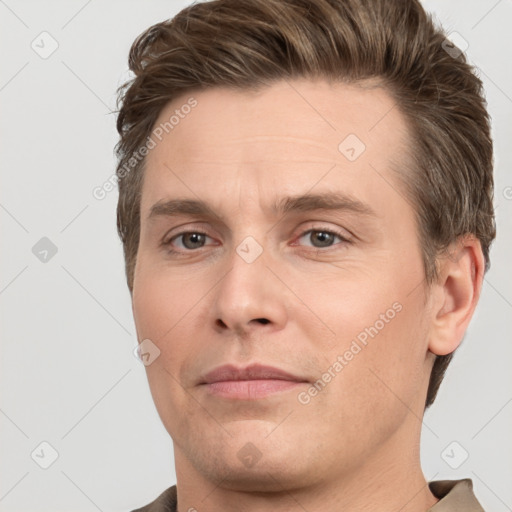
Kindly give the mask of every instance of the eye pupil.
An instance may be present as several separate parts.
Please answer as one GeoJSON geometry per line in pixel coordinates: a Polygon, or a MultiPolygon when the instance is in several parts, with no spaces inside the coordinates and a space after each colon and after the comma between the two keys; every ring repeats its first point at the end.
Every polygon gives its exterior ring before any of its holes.
{"type": "Polygon", "coordinates": [[[188,233],[184,235],[183,236],[183,245],[189,249],[193,249],[199,247],[204,243],[204,239],[205,235],[201,233],[188,233]],[[191,246],[187,243],[187,239],[191,241],[191,246]]]}
{"type": "Polygon", "coordinates": [[[316,238],[320,241],[320,247],[328,246],[333,240],[333,234],[327,232],[319,231],[316,231],[312,232],[312,236],[316,234],[316,238]]]}

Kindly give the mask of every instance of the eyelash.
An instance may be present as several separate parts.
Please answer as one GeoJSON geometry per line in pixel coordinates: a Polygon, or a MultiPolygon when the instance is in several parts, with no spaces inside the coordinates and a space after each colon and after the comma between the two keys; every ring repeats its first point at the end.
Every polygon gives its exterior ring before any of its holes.
{"type": "MultiPolygon", "coordinates": [[[[210,237],[207,233],[199,229],[194,229],[196,230],[184,231],[174,235],[168,240],[162,242],[162,246],[165,246],[170,254],[183,254],[196,252],[196,251],[205,247],[201,247],[196,249],[175,250],[171,245],[174,240],[188,234],[198,234],[210,237]]],[[[308,234],[315,232],[327,233],[328,234],[333,235],[339,238],[343,244],[352,244],[353,242],[341,233],[335,230],[330,229],[325,229],[321,227],[314,227],[303,232],[296,238],[299,240],[308,234]]],[[[327,252],[337,244],[335,244],[324,248],[311,246],[310,248],[321,252],[327,252]]]]}

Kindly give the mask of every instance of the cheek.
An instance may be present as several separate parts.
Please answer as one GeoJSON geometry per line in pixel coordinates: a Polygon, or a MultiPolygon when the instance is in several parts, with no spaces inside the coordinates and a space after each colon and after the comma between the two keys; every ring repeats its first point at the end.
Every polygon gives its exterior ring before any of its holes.
{"type": "Polygon", "coordinates": [[[173,377],[177,378],[181,362],[187,356],[186,352],[191,344],[184,343],[176,343],[178,336],[187,325],[187,311],[191,309],[189,303],[193,303],[193,298],[188,297],[187,289],[182,286],[176,288],[176,286],[155,273],[153,276],[141,273],[134,279],[133,296],[133,309],[138,341],[149,340],[159,352],[158,356],[146,369],[149,383],[155,400],[159,389],[165,389],[169,391],[174,385],[173,377]],[[176,289],[181,290],[176,293],[176,289]]]}
{"type": "Polygon", "coordinates": [[[157,358],[145,368],[151,394],[160,418],[171,436],[177,435],[180,428],[189,428],[180,426],[182,421],[189,422],[198,412],[191,405],[180,383],[180,371],[184,361],[188,360],[193,345],[188,338],[183,338],[183,332],[192,329],[190,323],[192,316],[187,314],[198,299],[182,284],[178,284],[168,279],[163,279],[161,272],[150,273],[146,271],[137,274],[134,280],[133,295],[133,311],[139,343],[148,338],[160,351],[157,358]],[[177,422],[175,411],[182,411],[177,422]]]}
{"type": "Polygon", "coordinates": [[[382,424],[374,428],[385,428],[414,409],[419,417],[423,411],[423,406],[421,390],[426,378],[427,331],[422,320],[424,313],[418,303],[404,300],[402,303],[394,302],[395,308],[377,310],[377,315],[369,316],[367,325],[352,338],[352,347],[359,346],[361,350],[352,359],[347,366],[345,385],[350,389],[354,397],[359,397],[358,401],[364,413],[363,417],[383,418],[382,424]],[[358,341],[365,339],[365,344],[358,341]]]}
{"type": "Polygon", "coordinates": [[[189,285],[191,280],[182,274],[175,273],[171,274],[159,269],[151,270],[149,266],[140,271],[135,275],[133,291],[133,312],[139,342],[148,339],[157,346],[160,353],[156,361],[146,368],[150,385],[165,380],[161,385],[163,389],[169,390],[182,379],[181,370],[187,367],[187,361],[194,360],[201,348],[200,344],[203,337],[197,335],[199,329],[205,324],[208,312],[205,289],[189,285]]]}
{"type": "MultiPolygon", "coordinates": [[[[322,319],[335,332],[334,343],[328,344],[317,338],[317,347],[325,347],[322,372],[330,372],[340,376],[333,379],[335,392],[341,397],[348,397],[348,411],[367,413],[372,417],[379,412],[385,415],[391,411],[408,412],[403,403],[413,405],[425,380],[428,345],[427,316],[420,289],[411,294],[408,284],[397,279],[395,283],[387,282],[384,273],[380,280],[375,276],[371,281],[362,279],[355,281],[322,286],[322,296],[311,309],[322,311],[322,319]]],[[[314,300],[314,294],[310,293],[310,300],[314,300]]]]}
{"type": "Polygon", "coordinates": [[[142,260],[135,271],[133,291],[133,312],[139,340],[149,338],[158,345],[178,326],[198,300],[197,293],[176,273],[170,275],[160,268],[154,268],[142,260]]]}

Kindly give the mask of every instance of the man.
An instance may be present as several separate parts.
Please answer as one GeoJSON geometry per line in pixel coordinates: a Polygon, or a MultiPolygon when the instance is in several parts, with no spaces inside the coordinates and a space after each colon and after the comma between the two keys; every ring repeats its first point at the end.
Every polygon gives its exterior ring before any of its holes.
{"type": "Polygon", "coordinates": [[[133,43],[129,64],[136,77],[122,89],[118,126],[119,185],[118,228],[123,243],[135,322],[152,395],[162,421],[173,440],[177,483],[140,511],[401,511],[481,511],[470,480],[426,482],[420,466],[419,445],[423,413],[433,402],[449,360],[461,342],[478,300],[495,230],[492,202],[492,141],[480,81],[415,0],[218,0],[192,5],[170,20],[151,27],[133,43]]]}

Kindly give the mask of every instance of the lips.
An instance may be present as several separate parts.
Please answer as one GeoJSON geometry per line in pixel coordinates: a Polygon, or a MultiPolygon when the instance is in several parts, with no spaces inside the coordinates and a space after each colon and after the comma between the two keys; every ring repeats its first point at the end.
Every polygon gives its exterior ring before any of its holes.
{"type": "Polygon", "coordinates": [[[309,382],[305,378],[291,374],[278,368],[258,364],[254,364],[244,368],[237,368],[236,366],[227,364],[216,368],[202,377],[200,384],[210,384],[218,382],[232,381],[271,380],[279,380],[295,382],[309,382]]]}
{"type": "Polygon", "coordinates": [[[275,395],[279,396],[286,392],[290,392],[309,382],[307,379],[287,372],[278,368],[258,364],[254,364],[244,368],[240,368],[233,365],[223,365],[207,373],[199,382],[200,388],[204,389],[210,396],[230,401],[237,400],[250,401],[268,398],[275,395]]]}

